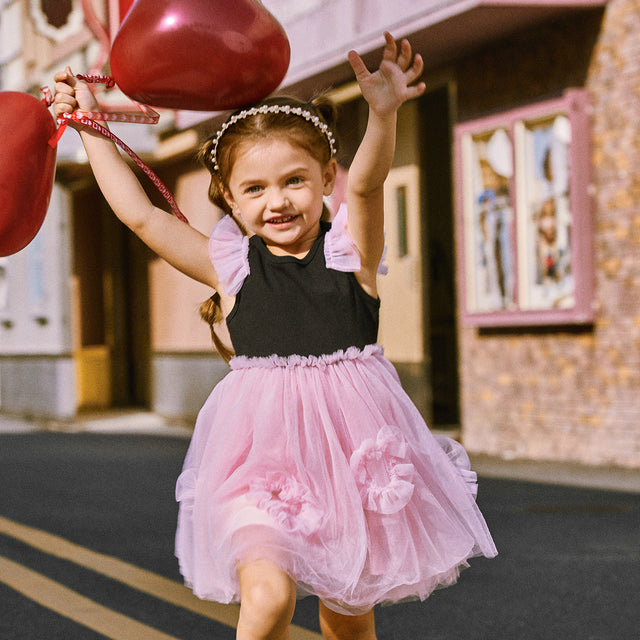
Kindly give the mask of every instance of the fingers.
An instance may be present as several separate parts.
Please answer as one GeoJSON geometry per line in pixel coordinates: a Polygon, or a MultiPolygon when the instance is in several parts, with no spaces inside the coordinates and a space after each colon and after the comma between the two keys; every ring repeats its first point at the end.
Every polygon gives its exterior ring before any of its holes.
{"type": "Polygon", "coordinates": [[[65,70],[59,71],[55,73],[54,78],[55,82],[63,82],[68,81],[74,76],[71,72],[69,66],[65,70]]]}
{"type": "Polygon", "coordinates": [[[398,45],[391,34],[385,31],[385,46],[382,59],[391,62],[397,65],[407,76],[408,83],[415,81],[421,74],[424,67],[424,63],[420,54],[413,54],[412,48],[410,42],[404,37],[398,45]]]}
{"type": "Polygon", "coordinates": [[[414,86],[410,86],[421,76],[424,69],[424,61],[420,54],[413,54],[412,47],[407,39],[401,39],[399,47],[399,53],[396,54],[398,47],[390,34],[385,33],[385,37],[387,44],[384,52],[389,54],[393,53],[393,59],[391,59],[404,73],[410,97],[416,97],[422,94],[426,87],[424,83],[420,83],[414,86]]]}
{"type": "Polygon", "coordinates": [[[67,113],[71,113],[76,110],[78,106],[75,94],[75,78],[68,66],[64,71],[59,71],[54,76],[55,83],[54,114],[59,115],[67,113]]]}
{"type": "Polygon", "coordinates": [[[385,46],[383,52],[383,60],[389,61],[396,64],[398,55],[397,52],[397,45],[395,40],[392,35],[388,32],[384,32],[385,46]]]}
{"type": "Polygon", "coordinates": [[[420,54],[416,54],[413,59],[411,66],[405,71],[405,75],[407,79],[407,84],[411,84],[421,76],[424,68],[424,63],[422,58],[420,54]]]}
{"type": "Polygon", "coordinates": [[[348,52],[348,60],[354,72],[357,81],[360,82],[366,78],[371,75],[364,62],[360,56],[354,50],[348,52]]]}
{"type": "MultiPolygon", "coordinates": [[[[401,39],[399,53],[397,44],[393,36],[388,32],[384,32],[385,46],[383,52],[383,60],[397,65],[404,72],[408,72],[412,77],[411,81],[415,80],[422,72],[424,66],[422,58],[419,54],[413,55],[411,45],[407,39],[401,39]]],[[[356,65],[362,74],[367,68],[355,51],[350,51],[348,55],[349,62],[356,73],[356,65]]]]}
{"type": "Polygon", "coordinates": [[[413,81],[419,77],[423,71],[424,65],[422,57],[418,54],[414,55],[410,44],[408,40],[403,39],[400,44],[400,52],[395,63],[406,73],[409,82],[413,81]]]}
{"type": "Polygon", "coordinates": [[[405,101],[422,95],[426,89],[425,83],[418,81],[424,69],[424,63],[421,56],[413,53],[411,45],[407,39],[402,39],[397,44],[390,32],[384,32],[385,44],[381,65],[374,73],[370,73],[362,58],[354,51],[349,52],[348,59],[365,99],[371,107],[375,102],[376,108],[382,110],[393,102],[401,105],[405,101]]]}
{"type": "Polygon", "coordinates": [[[413,57],[412,52],[411,46],[408,40],[402,39],[400,43],[400,52],[397,58],[396,63],[403,71],[407,71],[407,69],[411,66],[413,57]]]}
{"type": "Polygon", "coordinates": [[[70,96],[60,93],[56,93],[54,101],[54,114],[59,115],[66,113],[71,113],[77,109],[77,103],[74,97],[70,96]]]}
{"type": "Polygon", "coordinates": [[[68,66],[64,71],[59,71],[54,75],[56,94],[60,93],[72,96],[75,94],[75,90],[76,80],[68,66]]]}
{"type": "Polygon", "coordinates": [[[401,39],[398,51],[398,46],[392,35],[388,32],[385,32],[385,47],[383,53],[383,60],[387,60],[398,65],[403,71],[407,71],[411,67],[414,60],[411,45],[407,39],[401,39]]]}
{"type": "Polygon", "coordinates": [[[422,95],[426,90],[426,84],[423,82],[418,83],[418,84],[407,87],[407,99],[410,100],[418,97],[422,95]]]}

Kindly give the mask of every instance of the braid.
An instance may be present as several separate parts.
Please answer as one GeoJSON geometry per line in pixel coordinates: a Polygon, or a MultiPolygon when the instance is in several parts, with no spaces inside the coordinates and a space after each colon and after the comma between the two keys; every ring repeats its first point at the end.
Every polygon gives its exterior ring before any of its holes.
{"type": "Polygon", "coordinates": [[[220,339],[215,330],[215,325],[224,319],[220,302],[220,295],[216,292],[209,298],[202,303],[199,310],[201,318],[209,325],[213,342],[216,349],[222,358],[228,363],[234,354],[220,339]]]}

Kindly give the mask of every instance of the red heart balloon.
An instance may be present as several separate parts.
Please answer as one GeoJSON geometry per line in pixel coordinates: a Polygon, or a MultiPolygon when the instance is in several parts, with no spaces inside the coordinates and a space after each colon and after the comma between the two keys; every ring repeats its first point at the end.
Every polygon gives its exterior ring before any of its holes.
{"type": "Polygon", "coordinates": [[[157,107],[204,111],[233,109],[258,101],[272,92],[284,78],[289,65],[290,49],[286,34],[274,17],[256,0],[136,0],[128,12],[114,40],[111,51],[111,73],[121,90],[135,101],[157,107]]]}
{"type": "Polygon", "coordinates": [[[123,20],[132,5],[134,0],[119,0],[119,12],[120,24],[123,20]]]}
{"type": "Polygon", "coordinates": [[[1,91],[0,99],[0,256],[6,256],[20,251],[34,238],[43,223],[51,195],[55,171],[56,149],[47,144],[57,129],[53,117],[42,102],[29,94],[19,92],[1,91]]]}

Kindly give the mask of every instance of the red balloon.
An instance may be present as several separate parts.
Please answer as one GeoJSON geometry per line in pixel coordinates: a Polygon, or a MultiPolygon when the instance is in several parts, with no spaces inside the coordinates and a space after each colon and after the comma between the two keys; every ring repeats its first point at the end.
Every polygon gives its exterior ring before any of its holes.
{"type": "Polygon", "coordinates": [[[134,0],[119,0],[119,14],[120,24],[124,19],[131,6],[134,0]]]}
{"type": "Polygon", "coordinates": [[[20,251],[34,238],[43,223],[51,195],[55,171],[56,149],[47,144],[57,129],[53,117],[42,102],[29,94],[19,92],[1,91],[0,99],[0,256],[6,256],[20,251]]]}
{"type": "Polygon", "coordinates": [[[256,0],[136,0],[126,16],[113,42],[111,53],[111,73],[121,90],[135,101],[156,107],[202,111],[234,109],[262,99],[275,90],[285,76],[289,64],[290,48],[286,34],[275,18],[256,0]]]}

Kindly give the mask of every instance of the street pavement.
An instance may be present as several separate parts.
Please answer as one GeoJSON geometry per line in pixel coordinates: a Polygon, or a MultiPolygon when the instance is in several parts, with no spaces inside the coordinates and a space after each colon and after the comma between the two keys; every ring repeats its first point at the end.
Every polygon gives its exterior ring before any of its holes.
{"type": "MultiPolygon", "coordinates": [[[[5,528],[0,534],[0,567],[29,569],[29,581],[43,577],[67,588],[63,600],[75,592],[101,606],[102,616],[111,612],[180,640],[230,639],[235,636],[231,625],[151,595],[144,586],[123,582],[131,567],[147,572],[141,585],[155,576],[181,583],[173,548],[176,512],[174,486],[188,443],[189,429],[149,414],[126,413],[87,417],[73,423],[33,423],[0,415],[0,519],[5,528]],[[18,528],[23,525],[27,533],[36,531],[57,535],[38,546],[18,528]],[[121,562],[110,578],[98,568],[101,562],[111,564],[121,562]],[[53,549],[64,543],[76,545],[65,559],[53,549]],[[90,559],[82,565],[85,552],[90,559]]],[[[637,471],[528,463],[476,457],[473,464],[480,476],[478,499],[500,552],[496,559],[474,559],[456,586],[436,592],[424,603],[407,603],[377,609],[378,640],[638,640],[640,633],[640,477],[637,471]]],[[[106,637],[143,640],[142,633],[125,634],[123,625],[112,636],[93,630],[78,620],[79,614],[54,612],[34,596],[21,593],[0,569],[0,640],[97,640],[106,637]]],[[[318,633],[316,600],[309,598],[299,602],[294,621],[301,635],[305,629],[318,633]]]]}

